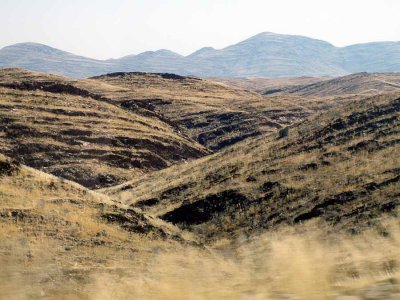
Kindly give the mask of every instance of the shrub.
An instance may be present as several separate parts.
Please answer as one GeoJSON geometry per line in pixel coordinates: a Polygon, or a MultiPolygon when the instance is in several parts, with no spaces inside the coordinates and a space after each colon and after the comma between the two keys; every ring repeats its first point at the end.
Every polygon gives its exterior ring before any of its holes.
{"type": "Polygon", "coordinates": [[[287,137],[289,134],[289,129],[290,128],[286,127],[279,130],[279,138],[281,139],[287,137]]]}

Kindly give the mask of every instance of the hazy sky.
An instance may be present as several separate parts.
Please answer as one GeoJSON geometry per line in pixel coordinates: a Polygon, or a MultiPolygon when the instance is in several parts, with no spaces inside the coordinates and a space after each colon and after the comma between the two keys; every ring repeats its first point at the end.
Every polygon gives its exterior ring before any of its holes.
{"type": "Polygon", "coordinates": [[[42,43],[74,53],[95,58],[115,58],[130,54],[136,54],[144,51],[164,48],[186,55],[204,46],[220,48],[233,44],[263,31],[269,31],[279,33],[303,35],[325,40],[339,46],[363,42],[389,40],[400,41],[400,0],[0,0],[0,48],[10,44],[29,41],[42,43]]]}

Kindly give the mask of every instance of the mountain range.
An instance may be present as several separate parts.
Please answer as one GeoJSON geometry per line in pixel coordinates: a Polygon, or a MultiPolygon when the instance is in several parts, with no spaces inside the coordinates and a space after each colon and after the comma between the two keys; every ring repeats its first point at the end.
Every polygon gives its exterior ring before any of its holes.
{"type": "Polygon", "coordinates": [[[76,55],[38,43],[21,43],[8,46],[0,49],[0,67],[18,67],[35,71],[50,72],[76,78],[81,78],[121,71],[128,72],[134,71],[174,73],[184,75],[193,75],[203,77],[283,77],[306,76],[338,76],[358,72],[400,72],[400,42],[376,42],[352,45],[345,47],[337,47],[327,42],[302,36],[277,34],[269,32],[264,32],[236,44],[220,49],[205,47],[187,56],[183,56],[177,53],[167,50],[149,51],[134,55],[129,55],[118,59],[98,60],[76,55]]]}

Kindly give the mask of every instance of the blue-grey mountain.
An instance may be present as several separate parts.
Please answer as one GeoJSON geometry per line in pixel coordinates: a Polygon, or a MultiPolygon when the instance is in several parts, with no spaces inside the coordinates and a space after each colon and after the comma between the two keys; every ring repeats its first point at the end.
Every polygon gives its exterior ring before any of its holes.
{"type": "Polygon", "coordinates": [[[18,67],[36,71],[50,72],[72,77],[79,78],[121,71],[163,72],[206,77],[281,77],[308,76],[338,76],[358,72],[400,72],[400,42],[377,42],[341,47],[336,47],[327,42],[302,36],[286,35],[265,32],[252,37],[237,44],[221,49],[214,49],[210,47],[203,48],[186,57],[168,50],[149,51],[136,55],[130,55],[117,59],[97,60],[76,55],[36,43],[24,43],[7,46],[0,50],[0,67],[18,67]]]}

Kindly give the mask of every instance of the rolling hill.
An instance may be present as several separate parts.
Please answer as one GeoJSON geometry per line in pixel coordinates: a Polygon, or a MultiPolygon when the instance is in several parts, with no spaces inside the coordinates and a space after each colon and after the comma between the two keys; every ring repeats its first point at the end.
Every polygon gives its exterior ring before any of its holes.
{"type": "Polygon", "coordinates": [[[0,121],[2,125],[0,135],[2,153],[27,165],[78,183],[90,188],[100,188],[115,185],[148,172],[164,168],[176,163],[201,157],[247,138],[276,130],[315,112],[322,102],[310,100],[308,104],[304,101],[294,106],[291,100],[280,100],[264,97],[258,94],[229,87],[222,84],[191,77],[183,77],[171,74],[133,73],[117,73],[79,81],[56,75],[26,71],[19,69],[1,69],[0,74],[0,121]]]}
{"type": "Polygon", "coordinates": [[[220,49],[205,47],[187,56],[183,56],[168,50],[149,51],[136,55],[129,55],[121,58],[101,61],[75,55],[40,44],[30,43],[24,43],[7,46],[0,50],[0,67],[18,67],[36,71],[49,72],[71,77],[81,78],[113,72],[163,72],[206,77],[283,77],[306,76],[338,76],[358,72],[400,72],[400,42],[379,42],[353,45],[345,47],[336,47],[326,42],[302,36],[287,35],[264,32],[236,44],[220,49]]]}
{"type": "MultiPolygon", "coordinates": [[[[144,109],[131,110],[117,104],[110,99],[102,97],[78,86],[78,83],[67,78],[41,73],[36,73],[15,69],[3,69],[0,73],[0,148],[2,153],[19,161],[24,164],[79,183],[90,188],[98,188],[117,184],[148,171],[160,169],[179,161],[201,157],[210,152],[203,146],[178,132],[174,125],[163,121],[151,111],[144,109]]],[[[114,91],[119,88],[103,84],[101,88],[114,91]]],[[[90,82],[85,82],[85,87],[90,87],[90,82]]]]}
{"type": "Polygon", "coordinates": [[[367,73],[363,72],[349,75],[310,83],[287,86],[280,87],[276,85],[261,92],[267,95],[282,93],[281,94],[285,95],[289,94],[293,95],[310,97],[322,97],[333,96],[337,97],[345,95],[357,95],[363,97],[374,94],[395,92],[400,90],[400,73],[367,73]]]}
{"type": "Polygon", "coordinates": [[[282,91],[263,95],[208,80],[165,73],[113,73],[80,80],[17,69],[2,69],[0,73],[0,263],[0,299],[166,299],[237,299],[392,299],[398,292],[400,173],[399,147],[400,94],[397,74],[360,74],[332,79],[307,78],[267,80],[267,84],[282,91]]]}
{"type": "Polygon", "coordinates": [[[398,90],[399,77],[395,74],[357,74],[302,86],[290,86],[280,92],[265,96],[207,80],[164,73],[114,73],[83,80],[75,80],[55,75],[31,72],[18,69],[3,69],[0,73],[0,84],[1,102],[0,119],[2,126],[0,133],[2,153],[18,160],[27,165],[76,182],[90,188],[102,188],[118,184],[152,171],[163,169],[173,164],[199,158],[244,140],[273,132],[331,108],[370,95],[398,90]]]}
{"type": "Polygon", "coordinates": [[[400,93],[378,95],[334,108],[290,127],[285,131],[245,141],[212,155],[185,165],[175,166],[103,191],[124,203],[141,209],[145,212],[201,235],[206,241],[213,238],[230,237],[257,232],[283,224],[293,225],[313,219],[320,218],[337,227],[357,232],[372,222],[383,213],[394,211],[400,203],[399,184],[399,157],[400,93]]]}
{"type": "Polygon", "coordinates": [[[311,77],[304,76],[300,77],[292,77],[270,78],[258,77],[242,78],[238,77],[236,78],[222,77],[208,78],[214,81],[219,82],[235,87],[243,89],[261,93],[267,90],[275,90],[281,88],[287,88],[291,86],[296,86],[305,85],[309,84],[324,81],[322,80],[332,79],[332,77],[311,77]]]}
{"type": "Polygon", "coordinates": [[[1,270],[0,297],[12,299],[44,298],[53,299],[78,299],[90,297],[99,299],[102,287],[96,287],[96,283],[103,274],[110,276],[103,283],[109,282],[111,278],[130,277],[134,274],[140,274],[144,269],[141,264],[147,260],[154,260],[158,253],[158,249],[165,251],[185,250],[193,242],[182,237],[179,229],[175,227],[118,204],[107,196],[92,191],[76,183],[30,168],[0,154],[0,258],[1,270]]]}
{"type": "MultiPolygon", "coordinates": [[[[256,93],[234,88],[218,83],[193,77],[186,77],[167,74],[135,73],[114,73],[92,78],[93,82],[105,83],[125,90],[120,93],[109,93],[98,90],[95,92],[118,101],[127,101],[140,107],[144,107],[157,113],[178,126],[179,130],[209,149],[215,151],[238,142],[246,138],[257,136],[263,133],[270,132],[287,125],[313,113],[313,109],[303,105],[306,101],[295,103],[289,99],[277,99],[264,97],[256,93]]],[[[316,107],[318,106],[317,101],[309,101],[316,107]]]]}

